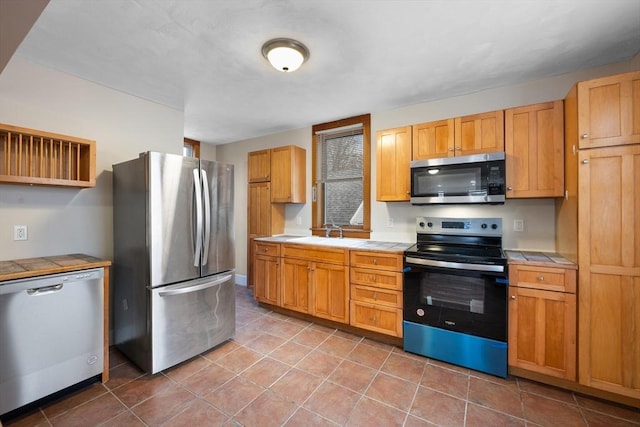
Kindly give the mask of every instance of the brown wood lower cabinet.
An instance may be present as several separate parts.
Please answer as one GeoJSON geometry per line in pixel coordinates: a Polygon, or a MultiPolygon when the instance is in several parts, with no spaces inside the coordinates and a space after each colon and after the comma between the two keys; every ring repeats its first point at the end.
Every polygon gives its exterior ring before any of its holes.
{"type": "Polygon", "coordinates": [[[257,301],[269,304],[276,305],[280,305],[280,266],[281,262],[279,257],[280,251],[280,245],[271,243],[255,242],[254,247],[253,269],[254,279],[254,297],[257,301]]]}
{"type": "Polygon", "coordinates": [[[402,337],[402,252],[358,251],[341,248],[253,240],[254,298],[259,302],[302,313],[393,337],[402,337]]]}
{"type": "Polygon", "coordinates": [[[350,324],[357,327],[393,336],[402,337],[402,254],[367,251],[351,251],[350,258],[350,281],[351,285],[350,324]]]}
{"type": "Polygon", "coordinates": [[[308,314],[309,310],[310,275],[312,266],[310,262],[305,260],[283,258],[282,263],[282,307],[308,314]]]}
{"type": "Polygon", "coordinates": [[[576,271],[571,269],[541,267],[525,265],[510,265],[509,310],[509,341],[508,362],[509,366],[523,369],[573,381],[576,379],[576,303],[575,285],[576,271]]]}

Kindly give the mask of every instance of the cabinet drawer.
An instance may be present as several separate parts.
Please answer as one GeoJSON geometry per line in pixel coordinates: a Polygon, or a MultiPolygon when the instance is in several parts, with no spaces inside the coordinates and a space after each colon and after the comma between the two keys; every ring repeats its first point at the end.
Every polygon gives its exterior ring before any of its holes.
{"type": "Polygon", "coordinates": [[[254,254],[256,255],[260,254],[270,256],[280,256],[280,244],[267,242],[256,241],[254,247],[254,254]]]}
{"type": "Polygon", "coordinates": [[[402,292],[365,286],[351,284],[351,299],[364,302],[389,306],[397,308],[402,308],[403,299],[402,296],[402,292]]]}
{"type": "Polygon", "coordinates": [[[284,244],[282,248],[282,257],[301,259],[317,262],[325,262],[343,265],[347,265],[348,257],[348,253],[345,249],[333,248],[323,248],[318,246],[299,244],[284,244]]]}
{"type": "Polygon", "coordinates": [[[351,283],[395,290],[402,290],[402,273],[396,272],[389,272],[381,270],[368,269],[353,267],[351,267],[350,278],[351,283]]]}
{"type": "Polygon", "coordinates": [[[515,286],[529,288],[542,289],[563,292],[576,293],[576,270],[570,269],[543,267],[522,265],[510,265],[510,285],[515,286]]]}
{"type": "Polygon", "coordinates": [[[399,254],[382,252],[368,251],[350,251],[350,265],[353,267],[361,267],[400,272],[402,271],[403,263],[403,255],[399,254]]]}
{"type": "Polygon", "coordinates": [[[352,300],[350,304],[350,324],[353,326],[392,336],[402,337],[402,309],[395,308],[361,302],[352,300]]]}

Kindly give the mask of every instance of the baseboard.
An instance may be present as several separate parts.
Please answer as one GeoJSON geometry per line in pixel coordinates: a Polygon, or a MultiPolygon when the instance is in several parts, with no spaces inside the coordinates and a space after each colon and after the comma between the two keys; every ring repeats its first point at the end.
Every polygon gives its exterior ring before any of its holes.
{"type": "Polygon", "coordinates": [[[247,285],[247,277],[246,275],[242,275],[236,274],[235,277],[235,281],[236,285],[240,285],[246,287],[247,285]]]}

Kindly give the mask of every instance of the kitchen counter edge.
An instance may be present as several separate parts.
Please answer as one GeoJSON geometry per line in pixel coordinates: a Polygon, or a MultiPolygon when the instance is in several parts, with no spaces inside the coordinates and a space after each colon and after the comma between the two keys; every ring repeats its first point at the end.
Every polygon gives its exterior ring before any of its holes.
{"type": "Polygon", "coordinates": [[[509,264],[514,265],[525,265],[560,268],[571,269],[577,269],[577,264],[567,259],[558,253],[550,252],[515,250],[503,250],[506,256],[509,264]]]}
{"type": "Polygon", "coordinates": [[[83,254],[69,254],[53,256],[28,258],[13,260],[8,260],[0,261],[0,283],[11,280],[36,277],[45,275],[75,271],[88,269],[92,268],[107,267],[111,266],[111,261],[83,254]]]}
{"type": "MultiPolygon", "coordinates": [[[[355,245],[351,244],[343,246],[331,244],[332,245],[323,245],[321,237],[318,242],[301,241],[297,240],[303,238],[311,236],[281,235],[265,237],[257,237],[252,240],[258,241],[274,243],[296,244],[310,246],[315,246],[341,249],[363,251],[382,251],[396,253],[402,253],[414,244],[414,243],[382,241],[377,241],[362,239],[362,245],[355,245]]],[[[331,238],[332,242],[334,240],[339,240],[339,238],[331,238]]],[[[348,240],[352,241],[355,239],[350,239],[348,240]]]]}

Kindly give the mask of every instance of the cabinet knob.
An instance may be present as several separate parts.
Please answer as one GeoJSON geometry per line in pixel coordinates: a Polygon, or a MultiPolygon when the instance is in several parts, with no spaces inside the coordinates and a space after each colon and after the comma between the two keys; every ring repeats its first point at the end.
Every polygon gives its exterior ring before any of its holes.
{"type": "Polygon", "coordinates": [[[538,281],[542,281],[540,282],[544,281],[544,276],[541,275],[537,277],[538,281]]]}
{"type": "Polygon", "coordinates": [[[584,159],[582,162],[582,164],[588,164],[589,162],[589,160],[588,159],[584,159]]]}
{"type": "Polygon", "coordinates": [[[510,191],[514,189],[510,186],[508,186],[507,189],[508,190],[510,191]]]}
{"type": "Polygon", "coordinates": [[[373,259],[372,262],[375,266],[377,263],[377,259],[373,259]]]}
{"type": "Polygon", "coordinates": [[[455,149],[452,147],[448,149],[449,151],[453,152],[455,149]]]}
{"type": "Polygon", "coordinates": [[[587,139],[589,137],[587,133],[585,133],[581,135],[582,140],[583,139],[587,139]]]}
{"type": "Polygon", "coordinates": [[[372,275],[371,278],[371,279],[374,283],[376,280],[376,275],[372,275]]]}
{"type": "Polygon", "coordinates": [[[454,148],[457,150],[462,150],[462,147],[460,146],[454,148]]]}
{"type": "Polygon", "coordinates": [[[377,300],[377,294],[378,293],[374,292],[372,298],[375,300],[377,300]]]}
{"type": "Polygon", "coordinates": [[[515,300],[516,298],[515,294],[514,296],[513,294],[511,297],[512,300],[515,300]]]}

